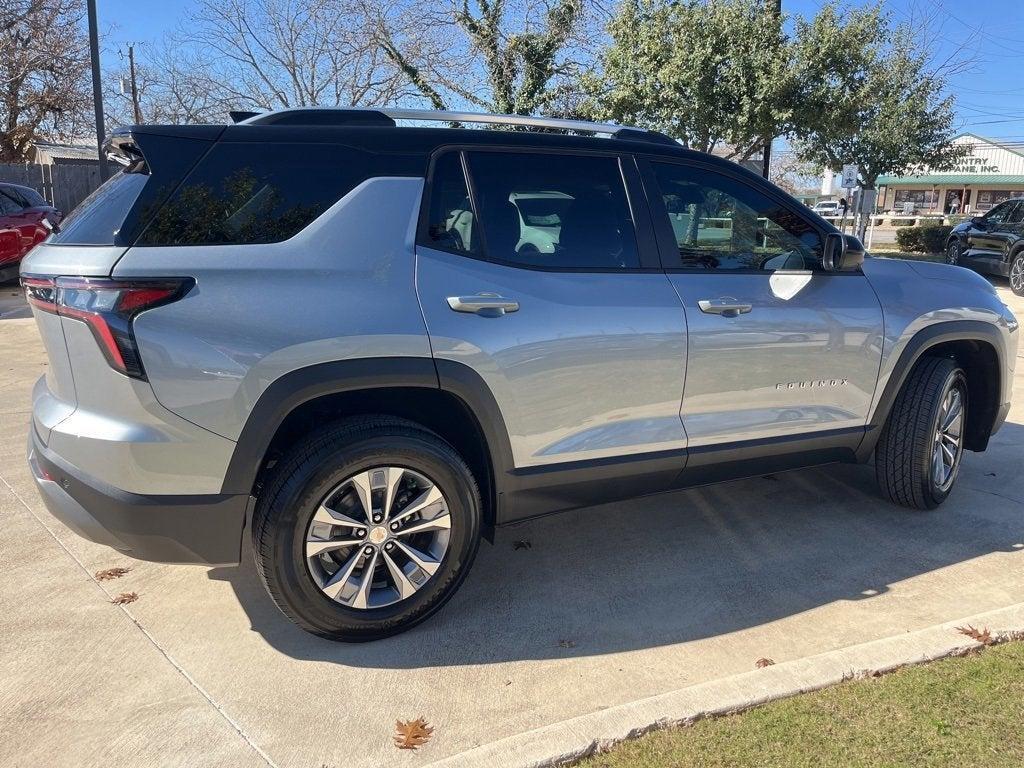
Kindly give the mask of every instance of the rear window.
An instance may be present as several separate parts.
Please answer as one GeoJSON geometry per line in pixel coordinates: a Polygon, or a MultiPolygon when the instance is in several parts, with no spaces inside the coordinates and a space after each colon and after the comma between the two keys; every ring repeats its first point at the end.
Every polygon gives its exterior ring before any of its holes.
{"type": "Polygon", "coordinates": [[[366,153],[334,145],[237,143],[224,143],[215,145],[152,218],[137,243],[149,246],[249,244],[278,242],[292,237],[365,179],[374,174],[366,153]]]}
{"type": "Polygon", "coordinates": [[[139,197],[149,178],[149,174],[138,172],[119,172],[105,182],[74,209],[62,224],[59,232],[52,236],[51,242],[57,244],[90,245],[114,245],[122,225],[139,197]]]}

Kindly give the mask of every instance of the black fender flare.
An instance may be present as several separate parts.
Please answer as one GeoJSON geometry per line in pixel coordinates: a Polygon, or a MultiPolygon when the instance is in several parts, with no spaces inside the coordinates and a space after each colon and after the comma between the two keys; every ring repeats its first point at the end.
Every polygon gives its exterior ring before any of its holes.
{"type": "Polygon", "coordinates": [[[251,493],[271,442],[288,415],[305,403],[326,395],[386,388],[421,388],[446,391],[460,400],[480,426],[490,454],[497,501],[500,501],[502,482],[513,465],[511,446],[505,424],[493,395],[481,376],[468,366],[454,361],[421,357],[374,357],[325,362],[294,370],[273,381],[260,396],[250,413],[240,434],[226,473],[222,489],[226,493],[251,493]]]}
{"type": "MultiPolygon", "coordinates": [[[[941,344],[953,341],[965,341],[986,342],[995,349],[998,361],[999,376],[1005,371],[1006,352],[1004,339],[995,324],[977,320],[955,320],[936,323],[919,330],[908,342],[899,356],[874,410],[869,418],[863,438],[857,452],[858,459],[865,462],[872,453],[895,400],[914,366],[929,350],[941,344]]],[[[988,427],[990,432],[994,424],[999,403],[996,403],[991,423],[988,427]]],[[[1002,380],[996,382],[997,394],[1002,391],[1002,380]]]]}

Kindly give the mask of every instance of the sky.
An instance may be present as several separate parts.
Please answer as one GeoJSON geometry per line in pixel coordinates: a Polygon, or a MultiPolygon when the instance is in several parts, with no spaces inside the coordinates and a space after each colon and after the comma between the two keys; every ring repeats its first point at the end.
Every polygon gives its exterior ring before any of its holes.
{"type": "MultiPolygon", "coordinates": [[[[970,71],[958,74],[950,81],[950,89],[957,97],[958,130],[1009,142],[1024,142],[1024,0],[886,0],[886,7],[897,21],[908,21],[913,6],[927,3],[940,13],[937,56],[946,55],[966,43],[974,64],[970,71]]],[[[109,30],[104,53],[108,65],[119,47],[129,42],[140,43],[157,40],[184,20],[193,0],[97,0],[100,30],[109,30]]],[[[783,0],[783,11],[793,14],[812,15],[823,0],[783,0]]],[[[853,5],[864,4],[859,0],[851,0],[853,5]]]]}

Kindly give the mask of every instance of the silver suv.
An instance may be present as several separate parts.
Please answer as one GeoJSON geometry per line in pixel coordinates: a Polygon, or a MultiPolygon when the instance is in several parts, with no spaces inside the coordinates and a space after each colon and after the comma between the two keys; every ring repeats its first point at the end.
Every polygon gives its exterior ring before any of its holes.
{"type": "Polygon", "coordinates": [[[828,462],[874,462],[882,494],[915,510],[934,508],[952,491],[964,449],[982,451],[1007,416],[1019,325],[985,279],[960,267],[866,258],[860,245],[777,188],[734,164],[683,148],[661,134],[612,125],[502,116],[392,110],[300,109],[245,116],[231,126],[135,126],[112,137],[107,152],[124,167],[25,261],[21,275],[50,359],[48,374],[35,386],[28,461],[51,513],[84,536],[144,560],[237,564],[247,526],[259,573],[280,610],[307,631],[342,641],[370,640],[405,630],[436,612],[466,577],[481,537],[491,538],[496,526],[558,510],[828,462]],[[512,125],[516,131],[421,126],[434,121],[512,125]]]}

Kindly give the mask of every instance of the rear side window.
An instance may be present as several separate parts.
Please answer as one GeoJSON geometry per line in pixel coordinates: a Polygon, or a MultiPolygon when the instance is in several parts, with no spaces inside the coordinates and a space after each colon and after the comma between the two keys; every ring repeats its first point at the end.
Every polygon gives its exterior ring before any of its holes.
{"type": "Polygon", "coordinates": [[[138,172],[119,172],[109,179],[78,205],[62,224],[59,232],[51,236],[51,242],[58,244],[91,245],[115,245],[118,233],[149,179],[149,174],[138,172]]]}
{"type": "Polygon", "coordinates": [[[623,269],[640,267],[634,229],[618,159],[612,156],[563,155],[501,151],[467,153],[477,209],[489,259],[526,266],[562,269],[623,269]]]}
{"type": "Polygon", "coordinates": [[[328,145],[241,143],[216,144],[152,218],[137,243],[152,246],[249,244],[278,242],[292,237],[358,184],[371,175],[365,154],[348,148],[328,145]]]}
{"type": "Polygon", "coordinates": [[[438,157],[431,178],[430,201],[425,235],[420,242],[429,247],[460,253],[476,254],[478,250],[474,229],[474,218],[460,153],[450,151],[438,157]]]}

